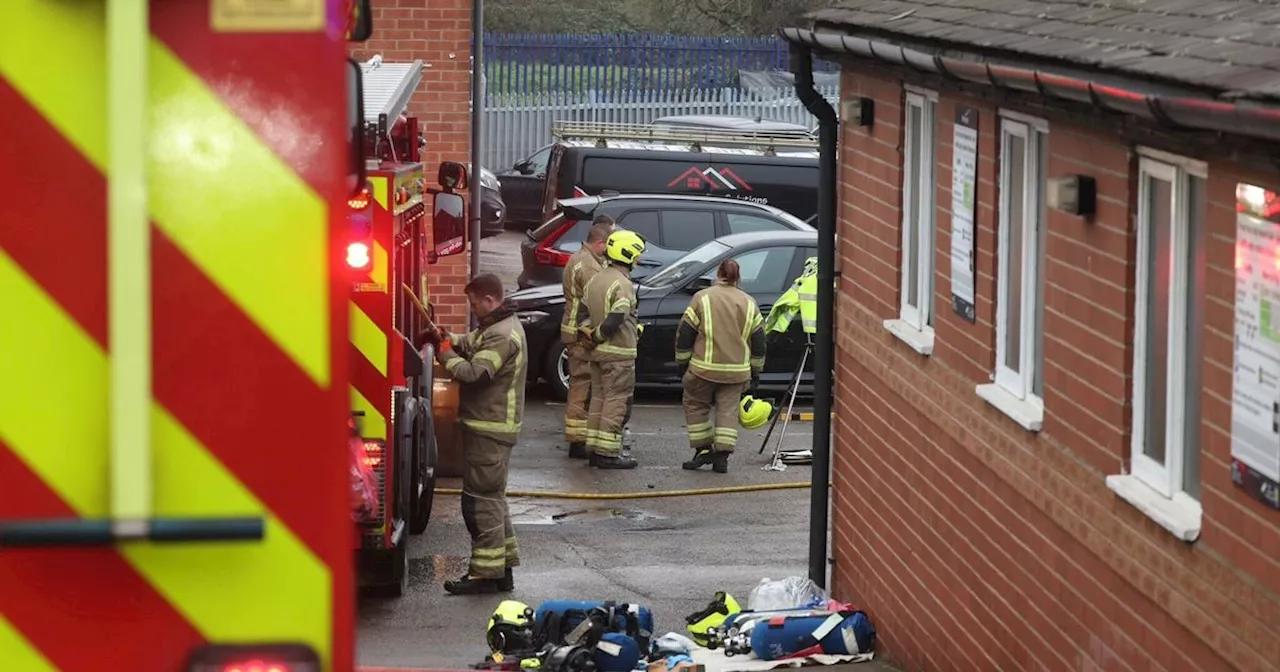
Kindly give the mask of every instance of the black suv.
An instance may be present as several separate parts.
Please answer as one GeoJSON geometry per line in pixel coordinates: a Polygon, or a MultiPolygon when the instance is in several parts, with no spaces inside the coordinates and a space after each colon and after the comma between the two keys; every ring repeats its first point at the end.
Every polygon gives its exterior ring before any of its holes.
{"type": "Polygon", "coordinates": [[[639,233],[646,241],[647,248],[632,276],[636,280],[642,279],[702,244],[726,235],[751,232],[816,231],[811,225],[782,210],[766,205],[723,197],[667,195],[612,194],[559,200],[558,212],[544,225],[527,233],[521,248],[523,270],[518,279],[519,289],[560,284],[568,258],[580,248],[594,217],[603,213],[613,217],[620,227],[639,233]]]}

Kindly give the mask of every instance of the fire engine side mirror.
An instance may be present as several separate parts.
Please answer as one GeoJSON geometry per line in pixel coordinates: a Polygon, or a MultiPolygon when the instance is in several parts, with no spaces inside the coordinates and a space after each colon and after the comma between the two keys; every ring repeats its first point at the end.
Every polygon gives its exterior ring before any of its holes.
{"type": "Polygon", "coordinates": [[[467,167],[463,164],[451,161],[445,161],[440,164],[437,179],[439,185],[449,192],[463,190],[467,189],[469,185],[467,167]]]}
{"type": "Polygon", "coordinates": [[[464,252],[467,232],[466,203],[464,197],[460,194],[448,192],[438,192],[433,195],[433,208],[432,229],[434,254],[437,258],[464,252]]]}
{"type": "Polygon", "coordinates": [[[347,19],[346,40],[352,42],[364,42],[369,39],[373,31],[371,0],[347,0],[347,19]]]}
{"type": "Polygon", "coordinates": [[[351,59],[347,59],[347,116],[349,139],[349,157],[347,191],[347,196],[351,197],[359,194],[366,183],[366,170],[363,126],[364,122],[362,71],[359,64],[351,59]]]}

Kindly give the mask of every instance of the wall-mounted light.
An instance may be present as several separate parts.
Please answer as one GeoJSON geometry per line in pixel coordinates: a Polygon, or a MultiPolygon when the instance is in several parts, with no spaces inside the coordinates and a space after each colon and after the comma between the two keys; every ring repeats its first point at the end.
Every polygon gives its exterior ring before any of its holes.
{"type": "Polygon", "coordinates": [[[1093,177],[1084,175],[1069,175],[1062,177],[1049,179],[1047,185],[1047,204],[1052,208],[1076,216],[1092,216],[1096,211],[1096,182],[1093,177]]]}
{"type": "Polygon", "coordinates": [[[851,122],[858,126],[865,127],[872,126],[874,119],[874,100],[866,97],[858,97],[842,101],[841,117],[842,121],[851,122]]]}

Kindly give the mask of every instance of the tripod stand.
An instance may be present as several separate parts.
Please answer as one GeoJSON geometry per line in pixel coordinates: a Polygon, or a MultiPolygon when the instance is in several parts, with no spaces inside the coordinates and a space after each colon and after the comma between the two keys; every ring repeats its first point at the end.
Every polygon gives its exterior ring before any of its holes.
{"type": "Polygon", "coordinates": [[[784,397],[789,391],[790,396],[785,413],[775,413],[758,453],[763,454],[778,423],[780,417],[783,418],[781,430],[770,463],[761,469],[767,471],[784,471],[786,467],[780,457],[784,454],[781,450],[787,428],[791,419],[795,401],[804,370],[814,345],[813,334],[806,333],[806,346],[788,391],[784,392],[784,397]]]}

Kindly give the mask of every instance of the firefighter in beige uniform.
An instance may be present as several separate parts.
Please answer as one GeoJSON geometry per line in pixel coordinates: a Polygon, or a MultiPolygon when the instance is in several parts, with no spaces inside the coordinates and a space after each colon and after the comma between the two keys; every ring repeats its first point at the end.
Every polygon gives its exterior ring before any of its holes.
{"type": "Polygon", "coordinates": [[[716,284],[694,295],[677,329],[675,349],[677,362],[683,369],[683,402],[690,445],[694,451],[694,458],[681,464],[684,469],[695,470],[710,464],[716,473],[726,473],[728,457],[736,446],[739,403],[749,382],[754,389],[764,364],[765,352],[764,320],[753,298],[739,288],[740,268],[736,261],[728,259],[718,266],[716,284]],[[712,420],[712,405],[716,411],[712,420]]]}
{"type": "Polygon", "coordinates": [[[445,590],[456,595],[513,591],[512,568],[519,565],[518,548],[505,496],[511,452],[520,432],[525,397],[527,354],[525,335],[511,303],[505,302],[502,282],[495,274],[487,273],[476,277],[464,288],[479,327],[464,336],[443,334],[437,359],[461,386],[458,419],[461,427],[464,468],[461,502],[463,518],[471,538],[471,555],[468,573],[459,579],[445,582],[445,590]]]}
{"type": "Polygon", "coordinates": [[[587,282],[604,268],[604,254],[608,236],[614,229],[614,220],[605,214],[595,218],[584,243],[568,260],[563,278],[565,305],[561,327],[561,334],[569,364],[568,390],[565,407],[565,437],[569,445],[568,455],[572,458],[584,459],[588,457],[586,445],[591,372],[585,344],[580,341],[580,330],[587,322],[588,310],[582,303],[587,282]]]}
{"type": "Polygon", "coordinates": [[[587,283],[584,302],[589,312],[590,324],[583,330],[591,363],[591,401],[588,420],[587,444],[591,451],[591,466],[605,469],[630,469],[637,466],[636,459],[622,455],[623,430],[628,418],[635,381],[635,361],[637,353],[638,327],[636,315],[636,298],[630,275],[646,246],[640,235],[628,230],[617,230],[608,237],[605,250],[606,266],[587,283]]]}

